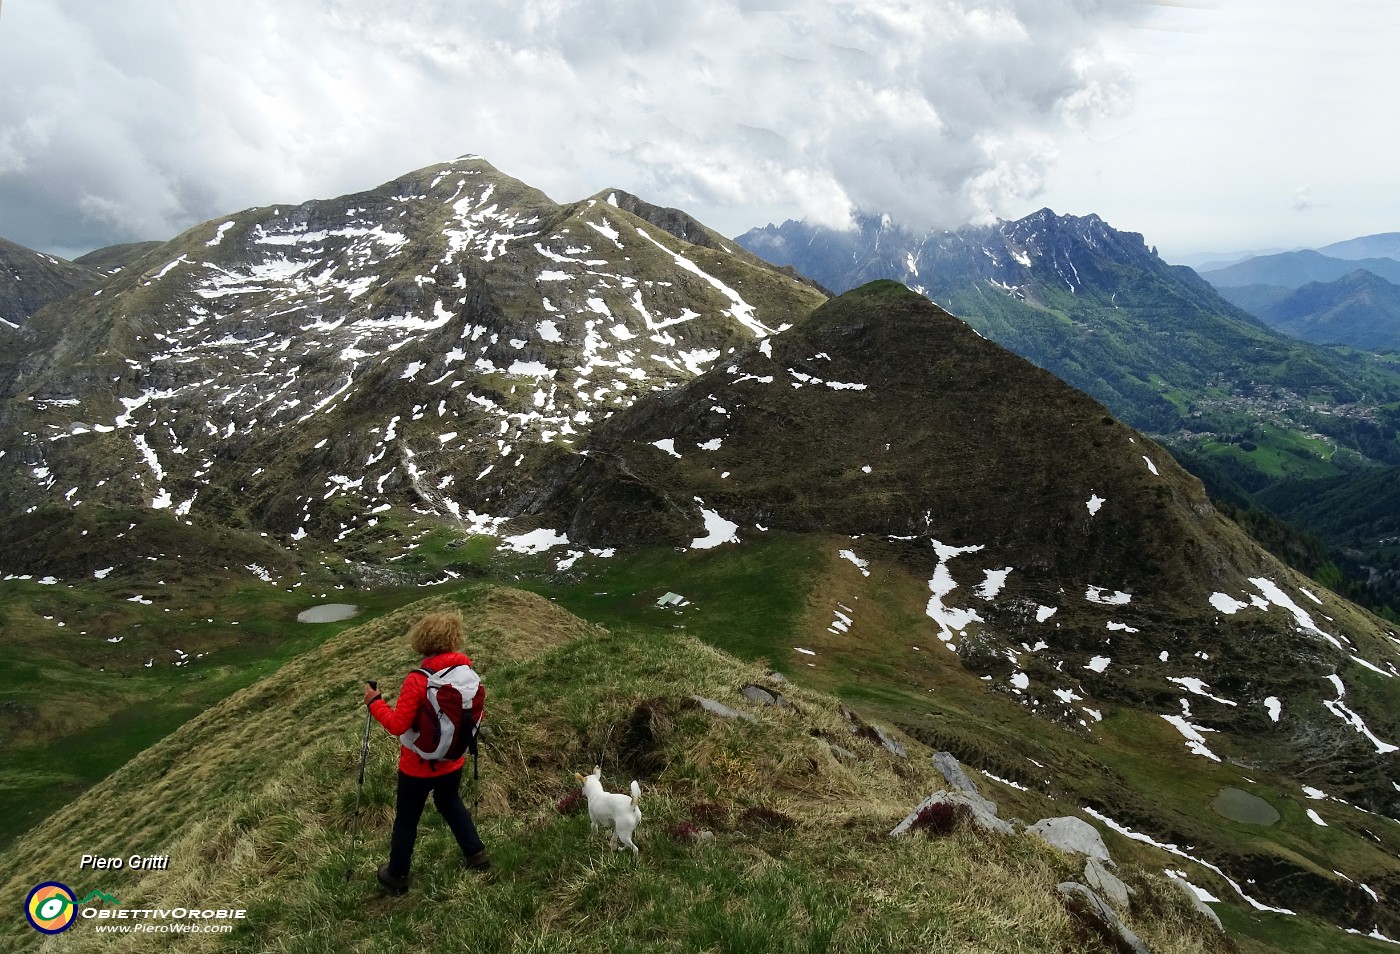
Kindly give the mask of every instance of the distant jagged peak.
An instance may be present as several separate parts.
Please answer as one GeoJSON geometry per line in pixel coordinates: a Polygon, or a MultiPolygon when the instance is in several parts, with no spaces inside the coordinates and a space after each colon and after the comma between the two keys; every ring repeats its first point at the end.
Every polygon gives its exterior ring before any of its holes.
{"type": "Polygon", "coordinates": [[[1039,254],[1067,248],[1071,243],[1080,243],[1095,249],[1111,248],[1134,256],[1156,256],[1140,233],[1115,229],[1096,212],[1083,215],[1060,214],[1047,206],[1018,219],[999,219],[989,224],[967,224],[954,229],[934,228],[921,232],[909,229],[892,213],[867,210],[857,211],[853,216],[854,228],[845,232],[794,220],[754,229],[742,236],[742,244],[766,251],[780,251],[785,244],[801,239],[810,244],[818,235],[856,249],[865,246],[882,253],[915,254],[922,246],[1000,248],[1005,245],[1032,258],[1039,254]]]}
{"type": "Polygon", "coordinates": [[[1146,245],[1141,233],[1125,232],[1114,228],[1095,212],[1084,215],[1059,214],[1046,207],[1020,219],[1012,220],[999,220],[997,232],[1018,237],[1030,235],[1055,235],[1089,241],[1094,241],[1112,237],[1138,245],[1146,245]]]}

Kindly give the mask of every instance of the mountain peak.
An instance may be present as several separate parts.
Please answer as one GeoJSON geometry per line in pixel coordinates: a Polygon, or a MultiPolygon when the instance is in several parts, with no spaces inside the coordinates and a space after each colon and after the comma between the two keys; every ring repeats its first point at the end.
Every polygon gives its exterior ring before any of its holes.
{"type": "Polygon", "coordinates": [[[1252,285],[1268,285],[1296,289],[1310,282],[1331,282],[1359,269],[1363,269],[1394,284],[1400,282],[1400,261],[1389,258],[1338,258],[1310,248],[1296,251],[1254,257],[1227,267],[1202,271],[1202,277],[1218,287],[1240,287],[1252,285]]]}
{"type": "Polygon", "coordinates": [[[0,328],[16,329],[27,323],[33,314],[49,303],[62,298],[80,288],[94,284],[101,276],[95,269],[23,247],[0,238],[0,328]]]}
{"type": "Polygon", "coordinates": [[[1379,283],[1394,287],[1394,283],[1388,281],[1365,268],[1358,268],[1340,277],[1339,281],[1354,285],[1366,285],[1379,283]]]}
{"type": "Polygon", "coordinates": [[[1333,280],[1310,282],[1257,309],[1260,318],[1272,327],[1303,340],[1324,344],[1345,345],[1370,351],[1383,352],[1400,350],[1400,287],[1366,268],[1356,268],[1333,280]]]}
{"type": "MultiPolygon", "coordinates": [[[[1202,534],[1215,518],[1198,483],[1108,415],[1101,405],[990,341],[896,280],[866,283],[827,303],[761,349],[748,349],[677,390],[608,422],[590,444],[581,484],[548,508],[573,538],[600,546],[620,543],[609,534],[669,543],[700,535],[699,507],[676,508],[659,500],[655,511],[638,520],[637,485],[672,487],[676,499],[698,498],[739,526],[920,540],[987,549],[986,560],[1010,559],[1013,551],[1045,577],[1029,587],[1074,588],[1063,575],[1081,574],[1125,591],[1183,593],[1199,568],[1166,555],[1190,551],[1196,560],[1225,562],[1202,534]],[[1149,514],[1153,543],[1098,532],[1105,524],[1075,520],[1094,495],[1149,514]],[[1020,505],[1063,515],[1057,531],[1026,521],[1020,505]],[[653,444],[670,439],[676,448],[715,447],[690,457],[655,454],[653,444]],[[623,501],[631,517],[625,520],[608,500],[623,501]]],[[[1209,592],[1192,597],[1206,607],[1209,592]]]]}
{"type": "Polygon", "coordinates": [[[609,188],[596,193],[586,201],[602,202],[629,213],[664,230],[668,233],[690,244],[732,254],[736,249],[736,245],[702,224],[692,216],[679,209],[657,206],[621,189],[609,188]]]}
{"type": "Polygon", "coordinates": [[[378,520],[367,515],[376,507],[417,506],[451,519],[484,509],[533,454],[559,452],[595,423],[655,389],[672,386],[825,298],[675,210],[661,209],[625,193],[562,205],[473,155],[410,172],[365,193],[239,212],[204,223],[144,255],[56,318],[36,325],[25,353],[0,356],[0,383],[25,411],[0,430],[0,486],[36,506],[49,497],[49,476],[74,487],[65,510],[83,501],[168,510],[183,519],[232,511],[292,540],[341,536],[378,520]],[[335,514],[349,496],[365,505],[349,525],[335,514]],[[91,459],[97,441],[112,445],[91,459]],[[36,444],[39,432],[61,438],[36,444]]]}

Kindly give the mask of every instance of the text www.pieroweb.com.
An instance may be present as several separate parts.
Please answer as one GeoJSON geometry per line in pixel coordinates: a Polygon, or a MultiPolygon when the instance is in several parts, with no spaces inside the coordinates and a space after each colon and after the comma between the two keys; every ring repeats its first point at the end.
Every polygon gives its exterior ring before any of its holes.
{"type": "Polygon", "coordinates": [[[207,924],[183,922],[153,924],[149,923],[123,924],[103,923],[94,924],[93,928],[96,933],[127,934],[210,934],[229,933],[235,925],[223,923],[211,923],[207,924]]]}

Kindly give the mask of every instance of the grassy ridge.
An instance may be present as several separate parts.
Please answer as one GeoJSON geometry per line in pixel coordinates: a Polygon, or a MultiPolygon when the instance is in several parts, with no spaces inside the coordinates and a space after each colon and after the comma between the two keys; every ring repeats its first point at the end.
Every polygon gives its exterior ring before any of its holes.
{"type": "MultiPolygon", "coordinates": [[[[491,725],[477,798],[481,828],[498,866],[484,881],[456,869],[449,833],[430,820],[420,839],[414,892],[402,900],[379,896],[369,873],[383,851],[392,814],[393,741],[376,731],[364,795],[357,877],[345,884],[361,723],[355,699],[359,675],[397,673],[411,664],[399,635],[417,611],[446,602],[436,598],[344,633],[206,713],[138,757],[25,839],[0,870],[7,898],[46,878],[83,890],[100,887],[128,908],[185,903],[238,904],[250,915],[230,937],[188,936],[166,944],[189,950],[306,951],[396,948],[438,937],[445,946],[484,951],[659,950],[691,951],[1096,950],[1048,893],[1053,884],[1077,874],[1077,862],[1029,838],[991,839],[964,832],[946,840],[884,837],[906,810],[939,784],[926,760],[901,761],[845,731],[833,699],[795,687],[784,687],[800,709],[755,711],[757,721],[719,720],[687,701],[696,691],[745,709],[736,688],[763,674],[681,634],[597,630],[534,595],[477,587],[452,597],[468,614],[474,655],[493,686],[491,725]],[[554,807],[598,752],[614,787],[630,775],[642,777],[645,793],[640,862],[608,853],[580,815],[561,815],[554,807]],[[126,855],[137,852],[170,854],[168,872],[81,872],[80,854],[126,855]],[[697,822],[715,835],[696,843],[669,834],[697,822]],[[840,761],[820,735],[830,735],[858,753],[855,762],[840,761]]],[[[1129,872],[1144,900],[1131,924],[1156,951],[1205,951],[1221,944],[1155,876],[1129,872]]],[[[110,942],[82,923],[62,937],[63,949],[146,949],[149,937],[110,942]]],[[[4,927],[21,946],[41,946],[37,935],[4,927]]]]}
{"type": "MultiPolygon", "coordinates": [[[[739,547],[685,553],[661,550],[603,560],[582,559],[566,573],[548,572],[549,557],[522,559],[515,568],[533,577],[524,584],[556,599],[573,613],[613,628],[689,635],[840,698],[976,765],[1030,789],[1000,793],[1026,819],[1063,812],[1064,804],[1112,806],[1150,833],[1176,832],[1209,859],[1227,864],[1240,880],[1254,875],[1254,865],[1275,854],[1328,881],[1336,869],[1376,886],[1390,876],[1400,837],[1391,825],[1378,828],[1365,813],[1336,801],[1304,805],[1299,781],[1267,767],[1285,756],[1292,729],[1271,733],[1246,726],[1232,738],[1237,709],[1197,699],[1195,720],[1224,729],[1211,745],[1227,761],[1217,764],[1190,753],[1178,732],[1156,714],[1179,712],[1179,695],[1161,676],[1194,669],[1189,663],[1156,664],[1156,648],[1143,658],[1127,637],[1104,641],[1102,650],[1124,664],[1102,677],[1082,670],[1079,677],[1105,721],[1093,724],[1077,706],[1058,710],[1044,685],[1055,683],[1035,654],[1019,654],[1032,686],[1025,694],[1010,693],[1007,678],[1015,667],[999,650],[968,660],[942,648],[925,613],[928,582],[892,560],[872,542],[769,533],[739,547]],[[1267,829],[1229,823],[1210,809],[1210,801],[1224,785],[1256,790],[1284,813],[1280,823],[1267,829]],[[872,559],[870,577],[836,554],[851,544],[872,559]],[[654,600],[671,589],[692,601],[681,609],[658,609],[654,600]],[[853,609],[850,632],[832,633],[830,627],[839,604],[853,609]],[[1303,813],[1311,806],[1334,826],[1323,830],[1303,813]],[[1156,713],[1134,708],[1148,697],[1158,697],[1156,713]],[[1378,845],[1361,830],[1376,830],[1383,841],[1378,845]]],[[[1210,632],[1179,633],[1170,643],[1173,660],[1187,660],[1199,650],[1256,675],[1275,664],[1279,637],[1217,626],[1210,632]]],[[[1395,682],[1357,667],[1347,672],[1350,697],[1371,714],[1394,710],[1395,682]]],[[[1330,684],[1317,675],[1290,687],[1289,712],[1319,709],[1330,684]]],[[[1340,602],[1329,602],[1325,614],[1354,635],[1365,631],[1366,622],[1340,602]]],[[[1196,873],[1223,898],[1235,893],[1203,869],[1196,873]]],[[[1068,604],[1046,626],[1069,625],[1078,605],[1068,604]]],[[[1021,639],[1052,638],[1046,629],[1030,629],[1021,639]]],[[[1375,720],[1371,727],[1388,739],[1394,730],[1375,720]]],[[[1383,659],[1387,650],[1370,646],[1365,653],[1383,659]]],[[[1352,744],[1341,734],[1326,745],[1352,744]]]]}
{"type": "MultiPolygon", "coordinates": [[[[782,839],[763,851],[782,860],[771,887],[806,884],[807,897],[846,907],[868,904],[860,893],[807,868],[844,872],[937,782],[924,764],[882,763],[893,775],[850,778],[812,731],[852,741],[829,698],[787,688],[803,705],[803,719],[762,725],[717,723],[681,707],[691,691],[739,705],[735,688],[776,666],[806,686],[835,695],[875,720],[1026,788],[991,787],[1005,814],[1034,819],[1096,804],[1142,831],[1201,846],[1197,853],[1238,873],[1275,856],[1324,881],[1334,868],[1381,888],[1398,840],[1357,811],[1337,803],[1300,803],[1295,784],[1251,770],[1259,785],[1245,785],[1237,768],[1188,755],[1180,737],[1161,719],[1110,705],[1093,733],[1066,731],[1006,692],[1003,671],[989,684],[935,640],[923,610],[928,583],[865,544],[857,546],[874,560],[869,578],[836,554],[846,538],[800,538],[771,532],[736,548],[581,559],[562,572],[554,555],[492,557],[479,541],[456,547],[437,536],[423,538],[424,569],[525,577],[532,588],[613,632],[593,629],[537,596],[476,586],[438,590],[472,614],[472,652],[491,679],[493,736],[480,795],[486,838],[519,873],[509,894],[491,896],[525,920],[500,920],[494,949],[523,949],[535,926],[588,917],[590,908],[550,914],[536,895],[561,891],[556,874],[578,828],[550,813],[573,777],[602,753],[607,777],[616,787],[635,774],[657,799],[646,826],[649,834],[693,821],[696,807],[722,800],[703,780],[719,777],[733,793],[718,835],[761,840],[774,835],[740,823],[744,810],[762,806],[798,820],[809,862],[796,862],[782,839]],[[1225,823],[1208,806],[1223,785],[1243,786],[1280,808],[1284,818],[1271,829],[1225,823]],[[671,588],[692,600],[680,611],[656,608],[655,598],[671,588]],[[838,603],[855,609],[849,634],[828,630],[838,603]],[[1377,829],[1391,847],[1371,845],[1356,829],[1377,829]],[[1303,812],[1313,806],[1333,827],[1320,830],[1303,812]],[[720,646],[757,665],[746,666],[703,645],[720,646]],[[842,798],[853,806],[833,820],[831,803],[842,798]],[[804,759],[817,761],[819,772],[797,771],[804,759]]],[[[15,868],[11,892],[55,876],[85,890],[94,873],[69,871],[81,851],[162,853],[157,842],[190,828],[186,854],[212,851],[215,870],[242,852],[291,852],[315,865],[298,875],[324,887],[300,914],[280,914],[301,888],[263,898],[260,917],[316,946],[314,906],[336,911],[376,902],[372,891],[341,895],[359,741],[354,686],[361,675],[392,679],[411,665],[400,639],[409,610],[362,624],[315,649],[336,625],[258,666],[267,677],[144,754],[113,777],[121,791],[151,774],[148,758],[180,785],[138,798],[110,799],[108,783],[19,843],[21,849],[69,825],[80,839],[50,857],[60,871],[15,868]],[[88,847],[104,825],[131,832],[124,819],[150,816],[147,801],[162,807],[189,803],[191,810],[158,829],[121,836],[111,849],[88,847]],[[309,691],[317,665],[337,673],[319,692],[309,691]],[[296,756],[295,733],[314,733],[311,754],[296,756]],[[209,815],[241,819],[233,828],[210,827],[209,815]],[[339,840],[339,853],[301,842],[339,840]],[[252,830],[275,832],[274,843],[258,842],[252,830]],[[337,724],[336,733],[321,736],[321,721],[337,724]],[[173,746],[186,754],[155,756],[173,746]]],[[[1266,949],[1282,949],[1273,921],[1252,916],[1227,884],[1205,870],[1109,834],[1115,858],[1151,870],[1178,866],[1216,894],[1266,949]]],[[[366,851],[382,853],[392,812],[393,743],[376,734],[365,798],[366,851]]],[[[669,866],[623,933],[648,938],[655,912],[715,885],[676,880],[669,866]]],[[[815,915],[787,894],[762,902],[794,911],[789,920],[756,910],[740,920],[780,925],[748,948],[786,950],[815,915]]],[[[476,889],[425,869],[422,890],[453,898],[476,889]]],[[[702,943],[688,934],[665,941],[678,949],[746,949],[742,935],[702,943]]],[[[355,597],[374,615],[402,602],[414,590],[355,597]]],[[[851,951],[892,927],[880,920],[842,936],[851,951]]],[[[692,846],[666,840],[643,847],[693,865],[692,846]]],[[[725,863],[701,867],[695,878],[749,884],[725,863]]],[[[1370,950],[1376,944],[1317,927],[1340,950],[1370,950]]],[[[454,849],[444,830],[435,826],[437,841],[423,843],[445,865],[454,849]]],[[[1236,750],[1221,736],[1211,741],[1221,755],[1255,759],[1265,752],[1236,750]]],[[[1348,679],[1356,695],[1391,690],[1379,676],[1372,685],[1348,679]]],[[[430,929],[415,914],[401,924],[406,938],[430,929]]],[[[622,869],[607,884],[636,882],[638,873],[622,869]]],[[[344,945],[377,935],[366,923],[344,945]]],[[[244,947],[255,950],[268,936],[255,931],[244,947]]],[[[592,942],[627,950],[610,934],[592,942]]],[[[132,714],[158,713],[162,697],[132,714]]],[[[696,939],[715,926],[692,925],[696,939]]]]}

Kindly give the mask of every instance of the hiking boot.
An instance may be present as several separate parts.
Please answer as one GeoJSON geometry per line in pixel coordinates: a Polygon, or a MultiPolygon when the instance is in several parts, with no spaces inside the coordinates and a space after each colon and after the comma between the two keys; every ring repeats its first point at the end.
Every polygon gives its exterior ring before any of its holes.
{"type": "Polygon", "coordinates": [[[400,895],[407,893],[409,886],[409,875],[392,875],[389,871],[389,867],[386,863],[378,868],[377,875],[378,882],[388,891],[393,894],[400,895]]]}
{"type": "Polygon", "coordinates": [[[474,871],[487,871],[492,867],[491,862],[485,851],[481,850],[469,856],[465,856],[462,861],[464,868],[474,871]]]}

